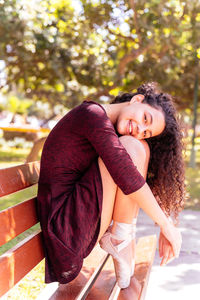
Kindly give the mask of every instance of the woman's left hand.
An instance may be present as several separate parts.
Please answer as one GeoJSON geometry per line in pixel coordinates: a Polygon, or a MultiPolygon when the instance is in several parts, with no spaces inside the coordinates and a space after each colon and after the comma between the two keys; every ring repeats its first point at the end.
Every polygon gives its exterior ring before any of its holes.
{"type": "Polygon", "coordinates": [[[162,259],[160,265],[163,266],[170,262],[175,258],[173,250],[171,244],[169,242],[162,233],[163,232],[160,232],[159,243],[159,255],[162,259]]]}

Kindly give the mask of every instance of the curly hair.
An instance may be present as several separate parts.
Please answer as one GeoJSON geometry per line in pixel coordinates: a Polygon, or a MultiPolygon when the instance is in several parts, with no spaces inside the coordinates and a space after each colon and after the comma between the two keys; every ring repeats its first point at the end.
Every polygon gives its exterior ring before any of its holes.
{"type": "Polygon", "coordinates": [[[182,140],[183,136],[183,128],[177,114],[174,102],[171,95],[159,91],[157,84],[153,82],[144,84],[138,88],[136,93],[125,93],[116,97],[111,103],[118,103],[130,101],[133,96],[139,94],[145,95],[143,102],[157,109],[161,109],[164,113],[166,125],[164,130],[160,135],[146,139],[150,149],[150,158],[147,176],[147,181],[158,203],[167,216],[172,216],[177,222],[179,212],[183,209],[185,200],[185,183],[184,185],[185,176],[184,163],[182,154],[183,148],[183,144],[182,140]]]}

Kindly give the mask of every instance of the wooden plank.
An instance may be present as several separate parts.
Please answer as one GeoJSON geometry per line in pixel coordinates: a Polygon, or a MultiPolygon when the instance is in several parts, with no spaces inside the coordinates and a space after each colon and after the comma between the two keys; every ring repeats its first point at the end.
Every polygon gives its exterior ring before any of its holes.
{"type": "Polygon", "coordinates": [[[114,270],[112,259],[110,256],[103,267],[103,268],[94,284],[88,294],[86,293],[84,294],[80,293],[81,289],[86,285],[88,281],[91,281],[90,277],[94,271],[94,268],[97,267],[97,262],[98,252],[96,251],[101,251],[105,256],[105,252],[97,246],[92,252],[88,258],[81,271],[77,278],[68,284],[64,285],[60,285],[57,290],[49,300],[84,300],[82,299],[91,300],[116,300],[135,299],[133,300],[145,299],[139,297],[144,297],[146,288],[148,282],[149,274],[153,259],[156,247],[156,236],[149,236],[140,238],[137,244],[136,249],[136,265],[135,276],[132,276],[130,286],[126,289],[120,290],[117,285],[114,270]]]}
{"type": "Polygon", "coordinates": [[[153,260],[156,248],[156,236],[147,236],[139,239],[136,248],[136,264],[135,273],[131,280],[130,285],[128,288],[120,290],[116,282],[114,270],[114,267],[112,263],[112,259],[110,256],[110,261],[107,262],[104,267],[86,299],[91,300],[95,299],[96,300],[125,300],[130,299],[135,300],[144,299],[146,288],[148,283],[149,275],[153,260]]]}
{"type": "Polygon", "coordinates": [[[18,166],[2,169],[0,169],[0,197],[13,193],[20,190],[28,187],[38,182],[40,166],[40,162],[33,162],[29,163],[18,166]]]}
{"type": "MultiPolygon", "coordinates": [[[[92,277],[94,279],[95,270],[98,268],[100,269],[100,266],[104,261],[107,256],[107,254],[101,249],[99,245],[97,245],[92,251],[89,256],[85,258],[83,266],[80,273],[79,274],[73,281],[67,284],[60,284],[58,289],[56,291],[49,299],[50,300],[67,300],[84,299],[84,296],[81,296],[82,292],[82,291],[87,284],[89,287],[92,280],[93,282],[92,277]]],[[[42,296],[44,300],[48,298],[44,295],[49,293],[48,292],[48,286],[47,284],[46,293],[42,291],[42,296]]]]}
{"type": "Polygon", "coordinates": [[[156,249],[156,235],[151,235],[153,236],[148,236],[139,238],[136,248],[136,262],[135,271],[134,275],[131,280],[130,286],[126,289],[121,290],[117,299],[120,300],[130,299],[139,300],[144,300],[148,283],[150,273],[154,258],[156,249]]]}
{"type": "Polygon", "coordinates": [[[1,246],[17,236],[18,235],[31,227],[37,223],[38,223],[38,219],[36,213],[36,208],[35,210],[36,205],[35,200],[36,202],[36,198],[35,198],[28,200],[11,207],[0,212],[0,246],[1,246]]]}
{"type": "Polygon", "coordinates": [[[113,290],[109,298],[106,299],[108,300],[126,300],[130,299],[133,300],[139,300],[140,298],[141,290],[142,288],[139,282],[138,281],[134,275],[131,279],[129,287],[125,289],[120,289],[117,284],[115,285],[113,290]]]}
{"type": "Polygon", "coordinates": [[[150,273],[154,259],[156,250],[157,239],[155,234],[151,236],[143,237],[139,239],[138,244],[138,246],[136,250],[136,266],[135,275],[136,279],[141,283],[142,289],[141,294],[139,300],[144,300],[145,299],[146,291],[149,279],[150,273]]]}
{"type": "Polygon", "coordinates": [[[111,294],[116,282],[116,278],[114,268],[112,257],[110,256],[104,267],[94,285],[86,298],[88,300],[94,300],[92,299],[99,300],[108,300],[111,294]]]}
{"type": "Polygon", "coordinates": [[[81,300],[86,298],[90,291],[90,290],[97,279],[99,275],[107,261],[109,257],[109,254],[106,254],[100,262],[99,264],[90,278],[87,282],[85,286],[82,289],[76,298],[76,300],[81,300]]]}
{"type": "Polygon", "coordinates": [[[17,245],[3,254],[0,258],[0,279],[1,277],[0,286],[0,297],[2,296],[16,284],[20,280],[42,260],[44,256],[42,244],[41,239],[41,233],[42,232],[38,231],[28,237],[17,245]]]}

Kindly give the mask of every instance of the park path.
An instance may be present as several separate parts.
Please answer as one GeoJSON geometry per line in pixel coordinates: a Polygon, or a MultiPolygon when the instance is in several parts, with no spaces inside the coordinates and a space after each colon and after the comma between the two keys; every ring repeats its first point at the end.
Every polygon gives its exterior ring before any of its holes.
{"type": "MultiPolygon", "coordinates": [[[[188,299],[195,300],[200,300],[200,211],[184,210],[180,216],[180,223],[179,227],[182,233],[183,241],[181,252],[179,258],[173,261],[165,267],[159,267],[160,259],[157,251],[150,277],[147,293],[145,300],[184,300],[188,299]]],[[[141,211],[138,218],[137,235],[138,237],[144,235],[152,234],[156,233],[159,237],[159,227],[155,226],[151,219],[141,211]]]]}

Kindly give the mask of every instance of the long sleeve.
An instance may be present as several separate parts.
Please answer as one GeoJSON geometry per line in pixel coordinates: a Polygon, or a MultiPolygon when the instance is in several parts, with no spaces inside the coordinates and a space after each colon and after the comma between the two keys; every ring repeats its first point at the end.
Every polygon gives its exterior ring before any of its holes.
{"type": "Polygon", "coordinates": [[[82,120],[84,125],[83,127],[83,131],[86,137],[95,149],[98,154],[102,159],[116,184],[120,187],[124,194],[129,194],[138,190],[144,185],[145,181],[137,169],[128,153],[121,143],[110,120],[107,116],[103,108],[97,105],[91,105],[89,106],[85,106],[85,111],[83,115],[84,120],[82,120]]]}

